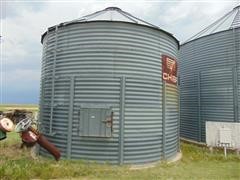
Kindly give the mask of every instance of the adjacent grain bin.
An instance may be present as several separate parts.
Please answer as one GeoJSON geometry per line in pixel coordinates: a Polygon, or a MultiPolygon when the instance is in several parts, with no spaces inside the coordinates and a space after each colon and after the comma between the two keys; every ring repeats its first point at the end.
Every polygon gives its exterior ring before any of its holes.
{"type": "Polygon", "coordinates": [[[181,94],[180,117],[181,125],[180,136],[186,138],[201,142],[205,142],[205,121],[230,122],[240,122],[240,65],[240,6],[238,6],[205,29],[188,40],[188,41],[181,45],[180,52],[180,77],[181,81],[180,86],[181,94]]]}
{"type": "MultiPolygon", "coordinates": [[[[174,157],[178,150],[179,132],[178,134],[179,118],[178,88],[175,81],[168,83],[162,81],[162,57],[169,60],[168,67],[176,62],[179,43],[171,34],[156,27],[125,12],[118,8],[111,7],[84,17],[48,28],[47,32],[43,34],[42,39],[43,48],[41,90],[40,115],[41,131],[61,150],[63,157],[70,159],[80,159],[117,164],[137,164],[153,162],[174,157]]],[[[40,148],[40,154],[44,155],[48,154],[40,148]]],[[[170,81],[176,77],[170,75],[170,81]]]]}

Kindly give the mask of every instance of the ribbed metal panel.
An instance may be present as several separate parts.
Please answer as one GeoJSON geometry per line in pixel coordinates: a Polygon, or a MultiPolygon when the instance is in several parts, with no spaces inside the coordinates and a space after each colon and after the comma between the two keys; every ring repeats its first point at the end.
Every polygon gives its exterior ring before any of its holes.
{"type": "MultiPolygon", "coordinates": [[[[127,78],[126,83],[125,108],[125,122],[124,135],[125,139],[124,146],[124,163],[139,163],[150,162],[160,160],[161,156],[162,140],[162,112],[161,108],[162,104],[161,100],[162,88],[161,76],[162,75],[158,74],[159,78],[141,78],[137,79],[132,77],[127,78]]],[[[159,60],[158,65],[159,72],[161,67],[159,60]]]]}
{"type": "MultiPolygon", "coordinates": [[[[148,27],[135,24],[119,22],[92,22],[86,23],[72,24],[58,28],[47,33],[43,40],[42,89],[40,114],[42,131],[61,151],[64,157],[75,159],[79,159],[92,160],[100,162],[120,163],[147,163],[157,161],[163,158],[163,133],[162,98],[163,94],[162,87],[162,68],[161,55],[165,54],[176,58],[178,45],[175,39],[162,31],[148,27]],[[86,137],[80,135],[80,119],[83,107],[108,107],[113,111],[113,130],[112,137],[86,137]]],[[[169,86],[166,90],[167,111],[166,112],[166,136],[165,153],[167,158],[173,157],[177,153],[178,139],[178,96],[176,87],[169,86]]],[[[40,154],[47,154],[44,150],[40,149],[40,154]]]]}
{"type": "Polygon", "coordinates": [[[179,122],[175,120],[178,119],[179,119],[179,112],[178,114],[179,108],[178,89],[175,85],[167,84],[166,85],[166,102],[165,107],[166,105],[165,115],[166,119],[165,120],[165,149],[164,147],[165,153],[164,151],[166,159],[167,158],[171,158],[177,152],[178,148],[178,141],[179,141],[176,137],[180,136],[179,135],[178,130],[179,122]]]}
{"type": "Polygon", "coordinates": [[[180,71],[181,83],[180,87],[181,91],[181,109],[180,114],[181,128],[180,133],[182,137],[198,141],[205,142],[205,121],[236,122],[240,122],[239,104],[240,100],[240,75],[239,63],[240,61],[240,51],[239,46],[240,28],[236,29],[232,29],[196,39],[182,45],[180,49],[180,71]]]}
{"type": "Polygon", "coordinates": [[[239,37],[240,32],[240,28],[236,29],[235,30],[235,58],[237,62],[237,86],[236,84],[238,91],[238,95],[237,93],[238,99],[238,118],[240,118],[240,35],[239,37]]]}

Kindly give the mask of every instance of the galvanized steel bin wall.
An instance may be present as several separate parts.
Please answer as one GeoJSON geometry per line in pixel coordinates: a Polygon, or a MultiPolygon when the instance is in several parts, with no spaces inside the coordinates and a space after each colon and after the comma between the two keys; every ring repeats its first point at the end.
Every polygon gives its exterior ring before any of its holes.
{"type": "Polygon", "coordinates": [[[205,121],[234,122],[240,122],[240,65],[240,28],[236,28],[202,37],[183,44],[180,49],[180,80],[181,78],[180,89],[181,93],[180,118],[181,125],[180,132],[181,137],[194,140],[196,141],[205,142],[205,121]]]}
{"type": "MultiPolygon", "coordinates": [[[[164,31],[146,26],[123,22],[106,22],[91,22],[71,24],[50,29],[44,37],[43,42],[42,76],[41,91],[40,114],[41,130],[61,151],[63,156],[70,159],[81,159],[120,164],[150,163],[175,156],[178,150],[178,125],[179,120],[178,109],[178,90],[177,86],[167,84],[163,93],[162,68],[161,55],[165,54],[177,59],[178,45],[177,40],[164,31]],[[106,118],[106,121],[99,121],[99,117],[106,118]]],[[[40,154],[47,154],[45,150],[40,148],[40,154]]]]}

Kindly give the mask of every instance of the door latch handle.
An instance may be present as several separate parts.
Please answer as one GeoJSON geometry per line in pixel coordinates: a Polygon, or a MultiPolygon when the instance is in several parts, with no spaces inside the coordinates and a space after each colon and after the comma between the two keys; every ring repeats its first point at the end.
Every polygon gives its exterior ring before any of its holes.
{"type": "Polygon", "coordinates": [[[106,124],[107,127],[111,127],[111,132],[113,129],[113,114],[114,116],[113,112],[110,113],[112,114],[105,119],[107,120],[102,120],[103,123],[107,123],[106,124]]]}
{"type": "Polygon", "coordinates": [[[106,120],[102,120],[103,123],[112,123],[112,120],[107,118],[106,120]]]}

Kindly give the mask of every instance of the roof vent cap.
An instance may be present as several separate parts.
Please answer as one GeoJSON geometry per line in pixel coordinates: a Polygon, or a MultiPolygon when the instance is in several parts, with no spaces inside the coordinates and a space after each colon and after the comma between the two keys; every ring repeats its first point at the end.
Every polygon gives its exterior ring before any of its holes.
{"type": "Polygon", "coordinates": [[[115,10],[119,11],[120,10],[121,12],[121,9],[117,7],[108,7],[104,10],[115,10]]]}

